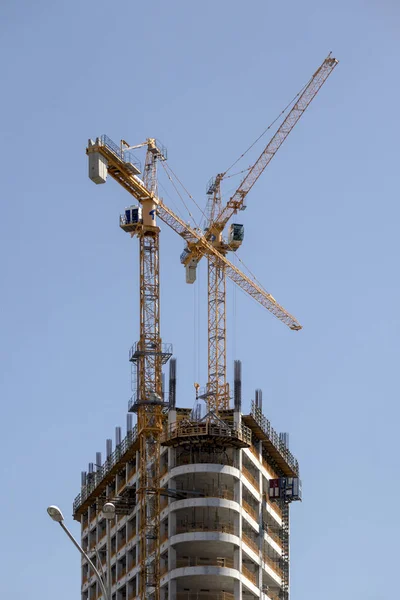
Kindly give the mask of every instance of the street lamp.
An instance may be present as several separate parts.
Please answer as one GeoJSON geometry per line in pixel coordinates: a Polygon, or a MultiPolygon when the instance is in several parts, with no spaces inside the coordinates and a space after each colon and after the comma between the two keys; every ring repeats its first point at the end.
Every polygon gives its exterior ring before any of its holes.
{"type": "MultiPolygon", "coordinates": [[[[103,596],[104,600],[111,600],[111,593],[109,593],[105,586],[100,573],[95,566],[89,557],[72,535],[63,522],[64,518],[62,513],[60,509],[56,506],[52,505],[47,508],[47,511],[49,515],[54,521],[59,523],[62,529],[63,529],[74,545],[82,555],[88,562],[90,566],[95,574],[100,586],[103,596]]],[[[108,587],[111,592],[111,577],[108,581],[108,587]]],[[[115,514],[115,506],[114,508],[114,516],[115,514]]],[[[107,575],[110,570],[108,568],[107,575]]],[[[109,555],[109,549],[108,551],[108,557],[109,555]]],[[[109,567],[109,563],[107,566],[109,567]]],[[[107,523],[108,526],[108,520],[107,523]]]]}

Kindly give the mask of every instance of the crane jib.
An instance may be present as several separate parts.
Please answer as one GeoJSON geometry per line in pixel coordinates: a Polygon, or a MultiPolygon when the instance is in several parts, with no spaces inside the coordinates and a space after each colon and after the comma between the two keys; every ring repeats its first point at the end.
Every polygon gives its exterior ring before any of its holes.
{"type": "Polygon", "coordinates": [[[329,56],[316,71],[279,128],[254,164],[250,169],[231,198],[214,221],[210,226],[222,231],[229,220],[243,205],[245,198],[287,137],[299,120],[318,92],[338,63],[337,59],[333,58],[329,56]]]}

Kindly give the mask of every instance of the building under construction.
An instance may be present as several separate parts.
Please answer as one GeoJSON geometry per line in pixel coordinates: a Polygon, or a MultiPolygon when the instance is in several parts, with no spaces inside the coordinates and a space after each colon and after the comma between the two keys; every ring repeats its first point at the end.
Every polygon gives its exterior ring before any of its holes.
{"type": "MultiPolygon", "coordinates": [[[[132,368],[132,396],[128,408],[126,436],[122,440],[121,429],[117,427],[114,451],[111,440],[107,440],[106,461],[97,452],[96,459],[82,475],[81,490],[73,505],[74,518],[81,522],[83,547],[100,574],[107,573],[108,600],[231,600],[263,598],[289,600],[289,504],[302,498],[298,463],[289,451],[287,434],[276,433],[262,412],[262,392],[257,390],[248,415],[242,409],[241,363],[235,360],[233,394],[227,380],[226,333],[226,278],[230,279],[293,331],[302,329],[297,320],[251,276],[243,273],[226,256],[238,250],[244,238],[244,225],[232,222],[225,237],[224,230],[231,218],[244,208],[247,195],[336,66],[337,61],[329,55],[287,108],[281,124],[252,166],[240,172],[245,174],[237,189],[224,205],[221,186],[236,163],[212,179],[207,187],[208,199],[204,227],[188,223],[172,211],[159,195],[157,169],[161,164],[170,180],[174,174],[168,166],[166,149],[154,137],[132,147],[123,139],[118,146],[105,135],[88,142],[89,178],[100,185],[111,175],[138,203],[127,207],[120,218],[120,227],[139,242],[139,340],[132,347],[129,356],[132,368]],[[184,239],[185,247],[181,256],[188,284],[195,284],[198,262],[204,258],[208,265],[208,380],[201,394],[197,383],[195,408],[176,406],[176,361],[172,357],[172,345],[162,342],[160,330],[160,269],[159,254],[160,220],[184,239]],[[132,151],[147,150],[143,169],[132,151]],[[168,393],[164,384],[163,369],[169,363],[168,393]]],[[[98,600],[101,595],[98,576],[85,558],[82,563],[82,600],[98,600]]]]}
{"type": "MultiPolygon", "coordinates": [[[[234,408],[222,411],[217,419],[196,419],[196,411],[176,406],[176,366],[173,358],[170,363],[169,391],[158,465],[148,463],[148,470],[159,471],[160,492],[158,501],[159,519],[159,546],[156,535],[145,540],[150,560],[146,565],[150,578],[159,577],[160,600],[231,600],[265,598],[287,598],[289,582],[289,501],[300,499],[298,462],[289,451],[287,436],[275,432],[262,412],[261,390],[257,390],[248,415],[241,412],[241,364],[235,361],[234,408]]],[[[106,520],[102,512],[103,505],[109,500],[115,504],[117,514],[111,530],[111,561],[112,597],[116,600],[132,600],[141,597],[141,529],[140,525],[141,511],[137,497],[140,480],[140,443],[137,427],[132,427],[132,417],[128,415],[126,436],[121,440],[120,428],[116,429],[116,447],[112,450],[112,440],[107,440],[107,458],[101,465],[101,457],[97,454],[96,465],[89,464],[89,472],[82,473],[82,488],[74,503],[74,517],[81,522],[83,546],[95,564],[105,571],[107,554],[106,539],[106,520]]],[[[82,600],[97,600],[101,595],[101,590],[87,563],[82,560],[82,600]]]]}

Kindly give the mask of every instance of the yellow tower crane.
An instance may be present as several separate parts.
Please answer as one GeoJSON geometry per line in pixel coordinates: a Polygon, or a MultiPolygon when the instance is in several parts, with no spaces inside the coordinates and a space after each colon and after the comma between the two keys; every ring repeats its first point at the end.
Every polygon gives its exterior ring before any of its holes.
{"type": "MultiPolygon", "coordinates": [[[[251,166],[237,189],[223,208],[221,200],[221,184],[228,171],[217,175],[210,183],[207,192],[211,196],[208,213],[208,221],[204,237],[220,255],[213,254],[203,240],[189,241],[181,259],[187,270],[186,283],[195,283],[197,265],[202,256],[207,255],[208,263],[208,379],[205,396],[209,410],[215,413],[229,407],[230,394],[226,374],[226,275],[241,287],[244,287],[243,275],[232,269],[224,259],[228,251],[236,251],[243,241],[244,229],[242,225],[234,224],[230,226],[228,241],[224,240],[222,236],[225,227],[232,216],[244,208],[244,201],[247,195],[314,98],[338,63],[330,54],[313,75],[296,100],[294,105],[255,163],[251,166]]],[[[300,330],[301,326],[296,319],[278,305],[273,297],[258,286],[246,290],[279,319],[293,330],[300,330]]]]}
{"type": "Polygon", "coordinates": [[[227,259],[226,253],[238,246],[233,229],[227,243],[222,238],[222,233],[230,217],[243,207],[244,198],[338,62],[329,56],[315,73],[281,126],[251,169],[225,207],[221,209],[220,184],[225,174],[216,177],[208,229],[204,232],[186,223],[171,210],[157,194],[157,164],[167,159],[165,150],[153,137],[133,147],[122,139],[119,146],[105,135],[89,142],[86,150],[89,160],[89,177],[97,184],[105,183],[108,173],[139,202],[139,206],[130,206],[120,218],[120,225],[123,230],[139,238],[140,288],[140,339],[131,349],[130,359],[137,369],[137,391],[130,408],[137,416],[138,435],[140,442],[140,478],[137,493],[140,515],[140,593],[142,600],[160,598],[160,544],[159,519],[160,477],[159,466],[160,440],[164,425],[162,389],[162,367],[172,355],[172,345],[162,343],[160,334],[159,237],[158,216],[187,242],[183,261],[186,267],[188,281],[195,280],[195,269],[202,256],[207,256],[209,267],[208,305],[209,309],[208,327],[209,363],[207,398],[209,410],[216,414],[228,405],[229,392],[226,380],[226,351],[225,282],[228,277],[294,331],[302,327],[273,297],[227,259]],[[147,148],[143,179],[139,179],[140,169],[131,151],[141,147],[147,148]]]}
{"type": "Polygon", "coordinates": [[[87,151],[89,158],[89,176],[96,183],[104,183],[108,173],[139,200],[141,206],[128,208],[120,218],[121,228],[139,239],[140,289],[140,339],[130,350],[130,360],[136,369],[137,377],[136,394],[129,409],[137,413],[137,423],[140,448],[139,482],[137,496],[139,508],[140,554],[140,589],[143,600],[151,595],[154,600],[159,600],[159,509],[160,487],[159,480],[160,436],[163,430],[162,365],[166,363],[172,354],[172,345],[162,343],[160,335],[159,274],[159,228],[156,223],[157,189],[157,162],[166,160],[166,151],[151,138],[132,148],[123,139],[119,147],[105,135],[95,141],[89,140],[87,151]],[[140,169],[130,150],[147,146],[143,180],[139,179],[140,169]]]}

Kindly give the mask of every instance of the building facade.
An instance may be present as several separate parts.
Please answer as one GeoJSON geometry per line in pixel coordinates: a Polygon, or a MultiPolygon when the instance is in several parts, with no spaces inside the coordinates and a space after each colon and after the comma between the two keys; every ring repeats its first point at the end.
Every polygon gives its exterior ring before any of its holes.
{"type": "MultiPolygon", "coordinates": [[[[224,600],[287,599],[289,591],[289,502],[300,499],[298,463],[287,447],[287,438],[276,433],[262,413],[260,403],[252,402],[250,414],[244,414],[234,409],[195,420],[192,410],[170,406],[165,411],[165,429],[161,439],[160,462],[158,470],[160,485],[159,512],[159,544],[155,553],[154,576],[159,581],[160,600],[224,600]]],[[[133,600],[140,597],[140,515],[136,493],[140,485],[140,444],[136,427],[132,427],[129,414],[126,437],[122,440],[117,427],[116,446],[112,452],[111,440],[107,440],[107,457],[103,465],[98,452],[95,465],[89,463],[89,472],[83,472],[81,490],[73,505],[74,518],[81,522],[81,544],[100,571],[105,573],[107,560],[107,538],[110,542],[112,600],[133,600]],[[112,501],[116,506],[116,516],[107,535],[107,522],[102,511],[103,503],[112,501]]],[[[99,600],[102,592],[87,561],[82,560],[82,600],[99,600]]],[[[147,540],[149,554],[158,540],[147,540]]]]}

